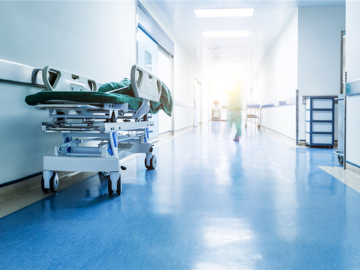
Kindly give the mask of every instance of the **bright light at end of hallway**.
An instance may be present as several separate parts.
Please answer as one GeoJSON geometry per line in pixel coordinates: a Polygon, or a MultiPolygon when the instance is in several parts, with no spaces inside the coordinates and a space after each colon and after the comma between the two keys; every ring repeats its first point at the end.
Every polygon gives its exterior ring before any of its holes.
{"type": "Polygon", "coordinates": [[[214,64],[215,67],[240,67],[243,65],[241,64],[214,64]]]}
{"type": "Polygon", "coordinates": [[[195,13],[197,17],[249,17],[253,16],[254,9],[252,8],[241,8],[239,9],[204,9],[194,10],[195,13]]]}
{"type": "Polygon", "coordinates": [[[204,31],[203,34],[204,37],[248,37],[250,33],[249,31],[204,31]]]}

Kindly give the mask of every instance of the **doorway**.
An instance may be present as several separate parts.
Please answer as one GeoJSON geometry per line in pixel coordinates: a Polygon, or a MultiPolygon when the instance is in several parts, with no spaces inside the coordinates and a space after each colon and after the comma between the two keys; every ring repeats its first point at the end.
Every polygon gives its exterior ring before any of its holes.
{"type": "Polygon", "coordinates": [[[194,127],[196,127],[200,124],[201,126],[202,120],[202,89],[201,84],[195,77],[194,79],[194,123],[194,127]]]}
{"type": "MultiPolygon", "coordinates": [[[[139,27],[138,30],[138,50],[137,65],[144,69],[148,71],[155,76],[158,77],[158,44],[139,27]]],[[[149,128],[150,133],[149,136],[151,138],[159,136],[159,118],[158,114],[152,114],[152,119],[150,120],[154,122],[154,126],[149,128]]]]}

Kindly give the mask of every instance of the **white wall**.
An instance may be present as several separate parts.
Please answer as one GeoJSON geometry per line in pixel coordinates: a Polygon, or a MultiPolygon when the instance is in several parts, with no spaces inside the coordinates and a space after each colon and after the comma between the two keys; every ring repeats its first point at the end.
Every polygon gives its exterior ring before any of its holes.
{"type": "MultiPolygon", "coordinates": [[[[359,52],[360,44],[360,18],[359,14],[360,12],[360,2],[356,1],[346,1],[346,67],[348,82],[360,79],[360,50],[359,52]]],[[[349,96],[347,99],[347,120],[346,127],[347,125],[346,136],[346,160],[360,166],[360,153],[359,155],[360,143],[359,137],[360,131],[359,119],[360,111],[360,96],[349,96]]]]}
{"type": "MultiPolygon", "coordinates": [[[[273,103],[290,98],[294,97],[297,88],[298,64],[298,13],[296,11],[284,29],[282,33],[272,48],[264,58],[260,66],[260,73],[255,77],[259,79],[254,84],[254,89],[253,100],[259,104],[266,104],[273,103]]],[[[262,114],[261,125],[268,128],[295,139],[295,126],[296,122],[295,113],[295,106],[278,107],[262,109],[262,114]]]]}
{"type": "MultiPolygon", "coordinates": [[[[179,44],[175,43],[174,70],[175,97],[175,99],[181,101],[189,103],[194,105],[194,96],[193,91],[194,83],[194,63],[190,57],[183,48],[179,44]]],[[[188,127],[193,126],[193,108],[185,107],[175,106],[174,113],[175,111],[175,130],[179,130],[188,127]]]]}
{"type": "Polygon", "coordinates": [[[0,59],[12,61],[37,67],[42,67],[50,65],[67,70],[73,70],[82,75],[97,79],[103,82],[120,80],[130,75],[130,68],[135,62],[136,57],[135,32],[135,0],[111,2],[100,1],[94,2],[46,1],[14,1],[0,2],[0,24],[1,40],[0,59]]]}
{"type": "Polygon", "coordinates": [[[286,106],[270,107],[261,109],[261,125],[277,132],[294,139],[296,138],[296,114],[295,105],[288,105],[286,106]]]}
{"type": "Polygon", "coordinates": [[[298,15],[297,10],[284,29],[277,41],[272,48],[264,58],[260,67],[260,71],[258,77],[259,81],[257,85],[257,89],[254,89],[254,101],[261,104],[265,104],[272,103],[294,97],[297,88],[298,60],[297,58],[298,54],[298,15]]]}
{"type": "Polygon", "coordinates": [[[351,1],[347,0],[346,3],[346,63],[347,81],[349,82],[360,79],[360,50],[359,52],[360,44],[360,27],[359,29],[360,22],[360,18],[359,14],[360,10],[360,1],[351,1]]]}
{"type": "MultiPolygon", "coordinates": [[[[146,0],[142,0],[141,3],[161,27],[166,33],[173,41],[175,50],[174,55],[174,86],[173,95],[174,99],[191,104],[195,103],[194,102],[193,88],[194,86],[193,82],[194,80],[194,67],[196,66],[193,60],[188,53],[183,49],[182,45],[178,42],[169,29],[164,21],[158,16],[156,12],[151,5],[151,1],[146,0]]],[[[175,131],[188,127],[193,127],[193,108],[188,107],[174,106],[175,127],[175,131]]]]}
{"type": "Polygon", "coordinates": [[[360,132],[359,124],[360,106],[360,96],[348,96],[347,99],[347,109],[346,140],[346,160],[356,165],[360,166],[360,156],[359,152],[360,148],[359,136],[360,132]]]}
{"type": "MultiPolygon", "coordinates": [[[[103,82],[112,81],[119,81],[125,77],[129,77],[131,66],[136,62],[135,27],[135,0],[114,2],[72,2],[18,1],[0,1],[0,31],[1,35],[0,52],[0,59],[16,62],[41,68],[50,65],[77,73],[103,82]]],[[[40,132],[41,121],[49,121],[46,112],[40,112],[29,106],[24,101],[25,96],[42,89],[38,88],[1,83],[0,104],[1,147],[0,156],[0,169],[2,173],[0,184],[42,171],[42,155],[53,153],[53,146],[61,142],[61,134],[44,134],[40,132]]]]}
{"type": "MultiPolygon", "coordinates": [[[[298,9],[299,23],[299,28],[298,33],[299,37],[298,72],[298,87],[300,96],[315,95],[334,95],[336,96],[340,94],[340,53],[341,31],[345,29],[345,7],[341,6],[323,7],[301,7],[298,9]]],[[[300,104],[299,133],[299,140],[305,140],[305,106],[300,104]]]]}

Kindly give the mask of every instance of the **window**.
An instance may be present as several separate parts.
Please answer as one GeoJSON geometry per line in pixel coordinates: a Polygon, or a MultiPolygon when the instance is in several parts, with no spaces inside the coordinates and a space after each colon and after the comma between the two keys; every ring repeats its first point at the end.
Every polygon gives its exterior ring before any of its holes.
{"type": "Polygon", "coordinates": [[[145,68],[151,71],[152,69],[152,56],[149,52],[145,50],[145,68]]]}

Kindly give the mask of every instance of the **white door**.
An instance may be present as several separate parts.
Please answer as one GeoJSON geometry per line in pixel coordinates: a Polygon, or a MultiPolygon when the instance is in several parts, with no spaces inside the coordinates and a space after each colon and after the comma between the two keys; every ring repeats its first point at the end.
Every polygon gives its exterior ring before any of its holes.
{"type": "MultiPolygon", "coordinates": [[[[171,58],[170,54],[161,47],[159,45],[158,50],[158,77],[170,90],[173,94],[172,83],[172,65],[171,58]]],[[[158,114],[159,120],[159,134],[170,132],[172,127],[172,119],[166,113],[161,110],[158,114]]]]}
{"type": "MultiPolygon", "coordinates": [[[[143,31],[138,27],[138,61],[137,65],[146,70],[147,70],[154,75],[158,77],[158,44],[143,31]]],[[[159,133],[158,130],[159,126],[158,122],[158,114],[153,114],[151,119],[154,123],[154,127],[150,128],[150,137],[157,137],[159,133]]]]}
{"type": "Polygon", "coordinates": [[[193,87],[194,91],[193,90],[194,96],[194,110],[193,114],[194,116],[194,120],[193,124],[195,128],[196,127],[198,126],[198,105],[199,103],[198,96],[197,81],[194,77],[194,85],[193,87]]]}
{"type": "Polygon", "coordinates": [[[196,80],[197,88],[197,102],[198,106],[197,107],[198,123],[201,124],[203,120],[202,119],[202,89],[201,84],[200,82],[196,80]]]}

